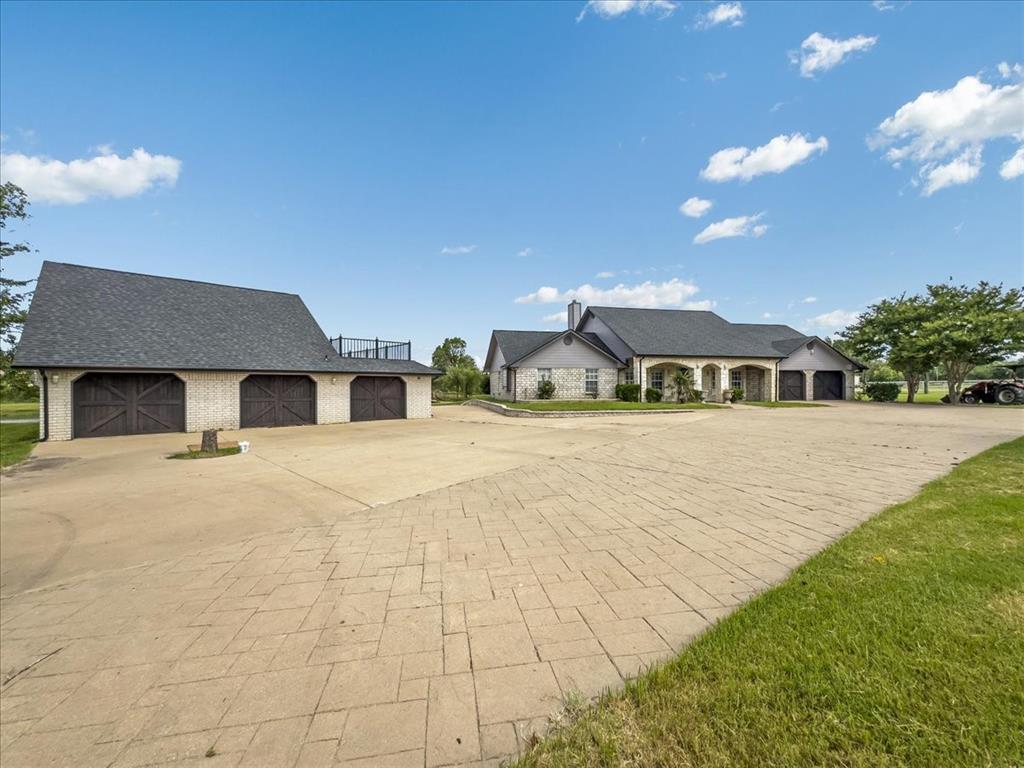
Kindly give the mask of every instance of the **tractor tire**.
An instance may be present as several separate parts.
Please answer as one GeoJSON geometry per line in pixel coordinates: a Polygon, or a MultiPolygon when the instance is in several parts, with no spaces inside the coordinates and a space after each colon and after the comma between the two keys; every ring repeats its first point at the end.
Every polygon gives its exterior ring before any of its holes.
{"type": "Polygon", "coordinates": [[[1005,405],[1014,404],[1018,398],[1016,388],[1007,386],[999,389],[996,394],[996,399],[997,403],[1005,405]]]}
{"type": "Polygon", "coordinates": [[[965,394],[961,396],[960,401],[963,404],[972,405],[977,404],[978,400],[974,394],[965,394]]]}

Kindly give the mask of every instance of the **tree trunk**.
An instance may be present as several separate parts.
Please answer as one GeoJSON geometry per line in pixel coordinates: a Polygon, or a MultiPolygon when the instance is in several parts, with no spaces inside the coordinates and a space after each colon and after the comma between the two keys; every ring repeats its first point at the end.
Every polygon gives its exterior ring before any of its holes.
{"type": "Polygon", "coordinates": [[[209,430],[204,430],[202,434],[201,451],[205,453],[216,453],[218,449],[218,445],[217,430],[211,429],[209,430]]]}
{"type": "Polygon", "coordinates": [[[914,403],[917,389],[919,382],[918,377],[913,371],[904,371],[905,380],[907,385],[907,403],[914,403]]]}

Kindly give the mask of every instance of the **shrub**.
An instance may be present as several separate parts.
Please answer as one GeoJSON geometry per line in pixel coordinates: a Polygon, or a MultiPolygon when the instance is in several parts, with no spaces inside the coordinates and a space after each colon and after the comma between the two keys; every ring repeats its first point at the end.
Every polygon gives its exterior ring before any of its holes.
{"type": "Polygon", "coordinates": [[[491,394],[491,384],[489,375],[485,375],[482,377],[480,390],[482,394],[486,394],[487,395],[491,394]]]}
{"type": "Polygon", "coordinates": [[[615,394],[617,399],[629,402],[638,402],[640,394],[640,384],[618,384],[615,389],[615,394]]]}
{"type": "Polygon", "coordinates": [[[556,387],[552,380],[548,379],[549,380],[543,380],[538,383],[537,390],[537,395],[538,399],[547,400],[551,399],[555,392],[556,387]]]}
{"type": "Polygon", "coordinates": [[[739,387],[733,387],[732,390],[732,401],[737,402],[743,400],[744,396],[744,389],[739,387]]]}
{"type": "Polygon", "coordinates": [[[662,393],[660,390],[653,388],[647,388],[645,392],[645,397],[646,401],[651,402],[660,402],[662,399],[662,393]]]}
{"type": "Polygon", "coordinates": [[[896,400],[900,392],[900,384],[893,382],[870,382],[864,386],[864,391],[871,400],[879,402],[892,402],[896,400]]]}

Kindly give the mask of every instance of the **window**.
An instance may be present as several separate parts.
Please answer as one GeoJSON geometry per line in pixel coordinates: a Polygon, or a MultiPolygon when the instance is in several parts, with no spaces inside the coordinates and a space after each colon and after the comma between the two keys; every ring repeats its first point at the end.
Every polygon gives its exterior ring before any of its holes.
{"type": "Polygon", "coordinates": [[[598,393],[598,369],[594,368],[587,368],[585,371],[585,393],[595,395],[598,393]]]}
{"type": "Polygon", "coordinates": [[[635,384],[635,373],[633,367],[626,368],[624,382],[627,384],[635,384]]]}
{"type": "Polygon", "coordinates": [[[537,374],[538,382],[549,381],[552,379],[552,369],[548,368],[541,368],[537,370],[537,374]]]}
{"type": "Polygon", "coordinates": [[[513,369],[507,367],[506,371],[505,386],[505,391],[512,391],[513,387],[513,369]]]}
{"type": "Polygon", "coordinates": [[[664,390],[664,370],[655,370],[651,372],[650,386],[655,389],[660,391],[664,390]]]}
{"type": "Polygon", "coordinates": [[[731,387],[735,389],[736,388],[743,388],[743,371],[741,370],[735,369],[730,372],[731,378],[731,387]]]}

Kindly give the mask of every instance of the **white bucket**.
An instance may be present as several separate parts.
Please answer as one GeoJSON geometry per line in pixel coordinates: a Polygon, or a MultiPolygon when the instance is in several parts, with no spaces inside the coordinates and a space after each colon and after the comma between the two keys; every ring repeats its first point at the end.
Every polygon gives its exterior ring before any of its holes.
{"type": "Polygon", "coordinates": [[[240,453],[244,454],[248,452],[250,447],[250,441],[240,441],[239,443],[240,453]]]}

